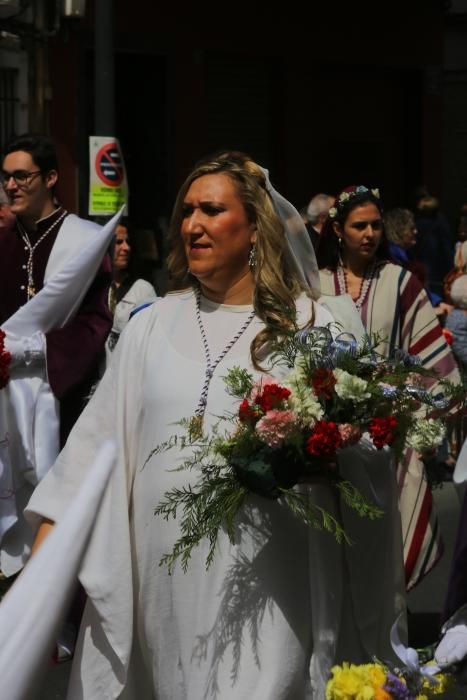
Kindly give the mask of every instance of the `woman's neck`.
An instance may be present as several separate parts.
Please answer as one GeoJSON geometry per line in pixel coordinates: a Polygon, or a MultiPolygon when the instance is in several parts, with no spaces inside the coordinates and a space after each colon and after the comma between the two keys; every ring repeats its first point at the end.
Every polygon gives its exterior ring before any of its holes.
{"type": "Polygon", "coordinates": [[[202,294],[208,299],[217,303],[233,305],[251,305],[253,301],[254,285],[253,278],[250,272],[249,272],[227,288],[221,289],[216,289],[216,287],[208,282],[200,281],[200,286],[202,294]]]}
{"type": "Polygon", "coordinates": [[[128,275],[128,271],[125,269],[120,270],[116,269],[113,274],[113,282],[114,286],[118,288],[124,281],[128,275]]]}
{"type": "Polygon", "coordinates": [[[350,272],[352,274],[356,277],[363,277],[365,273],[369,266],[373,263],[373,259],[369,259],[353,258],[343,254],[341,260],[342,258],[342,264],[346,272],[350,272]]]}

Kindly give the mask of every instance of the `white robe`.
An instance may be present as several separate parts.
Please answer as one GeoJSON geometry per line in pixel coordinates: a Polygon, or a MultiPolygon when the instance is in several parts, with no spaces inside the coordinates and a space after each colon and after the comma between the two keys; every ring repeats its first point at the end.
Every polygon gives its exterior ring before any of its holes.
{"type": "MultiPolygon", "coordinates": [[[[9,383],[0,393],[0,569],[7,577],[17,573],[29,557],[33,534],[22,516],[22,512],[34,488],[53,464],[59,452],[59,405],[49,385],[45,363],[34,363],[13,368],[9,383]]],[[[104,227],[70,214],[66,217],[58,233],[46,266],[43,288],[2,325],[2,329],[16,339],[26,338],[37,332],[46,333],[51,329],[63,327],[78,309],[100,265],[122,212],[118,212],[104,227]]]]}
{"type": "Polygon", "coordinates": [[[105,348],[105,363],[107,367],[111,359],[113,350],[120,335],[129,319],[131,312],[138,306],[144,303],[149,303],[154,301],[157,297],[154,287],[147,281],[143,279],[137,279],[131,286],[115,307],[111,331],[106,341],[105,348]]]}
{"type": "MultiPolygon", "coordinates": [[[[27,511],[60,521],[103,439],[117,435],[119,459],[102,504],[80,576],[89,597],[84,616],[70,683],[68,699],[105,700],[118,697],[127,700],[214,700],[292,700],[323,700],[325,683],[332,663],[345,659],[368,660],[373,653],[389,656],[389,630],[403,604],[402,555],[391,547],[401,540],[391,512],[379,523],[364,521],[344,512],[344,520],[358,546],[345,548],[336,544],[330,534],[305,527],[280,503],[251,495],[237,520],[235,546],[222,531],[211,568],[205,571],[206,543],[194,551],[186,575],[178,564],[171,577],[159,563],[161,556],[171,549],[180,531],[177,519],[166,522],[153,511],[168,489],[197,479],[194,472],[172,471],[178,462],[175,449],[158,455],[145,464],[151,450],[181,428],[173,424],[194,412],[203,387],[205,362],[201,335],[197,325],[192,291],[167,296],[133,317],[122,334],[110,366],[52,470],[37,487],[27,511]]],[[[226,392],[223,379],[228,368],[238,364],[252,370],[248,347],[262,325],[256,317],[217,367],[210,383],[205,425],[237,404],[226,392]]],[[[388,453],[372,450],[368,463],[357,453],[370,454],[361,447],[349,453],[352,468],[365,491],[393,507],[395,484],[388,453]]],[[[213,361],[244,322],[251,308],[221,306],[202,300],[202,316],[213,361]]],[[[327,508],[336,510],[337,504],[329,487],[309,487],[312,498],[327,508]]],[[[327,310],[316,304],[316,326],[333,320],[327,310]]],[[[298,300],[301,323],[309,316],[310,300],[298,300]]]]}

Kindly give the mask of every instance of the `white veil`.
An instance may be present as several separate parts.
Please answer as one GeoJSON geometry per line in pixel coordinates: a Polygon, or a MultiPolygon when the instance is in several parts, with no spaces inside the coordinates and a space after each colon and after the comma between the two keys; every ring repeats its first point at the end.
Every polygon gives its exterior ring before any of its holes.
{"type": "Polygon", "coordinates": [[[320,295],[320,282],[318,266],[314,249],[302,218],[294,206],[273,188],[269,178],[269,173],[267,169],[261,167],[266,179],[266,188],[272,199],[275,209],[283,224],[286,238],[291,255],[300,276],[312,292],[313,298],[317,299],[320,295]]]}

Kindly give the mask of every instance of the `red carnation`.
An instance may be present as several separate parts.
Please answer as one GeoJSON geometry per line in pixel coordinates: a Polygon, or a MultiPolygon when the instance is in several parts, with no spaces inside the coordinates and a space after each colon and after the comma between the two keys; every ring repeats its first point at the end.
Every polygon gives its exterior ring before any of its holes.
{"type": "Polygon", "coordinates": [[[381,449],[385,445],[391,445],[396,436],[395,432],[397,428],[397,421],[392,415],[387,417],[376,417],[371,420],[369,427],[369,433],[377,449],[381,449]]]}
{"type": "Polygon", "coordinates": [[[311,382],[315,393],[317,397],[323,397],[327,400],[331,399],[334,392],[334,387],[336,383],[336,379],[332,370],[324,368],[321,368],[314,371],[311,378],[311,382]]]}
{"type": "Polygon", "coordinates": [[[241,403],[239,407],[239,411],[238,415],[241,422],[250,422],[252,417],[252,410],[246,398],[241,403]]]}
{"type": "Polygon", "coordinates": [[[282,401],[286,400],[291,394],[290,390],[276,384],[268,384],[263,387],[261,394],[256,395],[255,401],[265,413],[268,411],[279,407],[282,401]]]}
{"type": "Polygon", "coordinates": [[[342,442],[338,426],[335,422],[329,421],[318,421],[315,425],[313,431],[306,444],[306,451],[313,456],[324,457],[330,457],[334,456],[337,449],[341,446],[342,442]]]}

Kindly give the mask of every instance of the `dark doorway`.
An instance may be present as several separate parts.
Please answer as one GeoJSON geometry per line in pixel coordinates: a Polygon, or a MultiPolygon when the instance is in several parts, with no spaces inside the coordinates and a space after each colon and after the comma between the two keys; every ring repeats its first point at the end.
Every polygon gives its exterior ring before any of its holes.
{"type": "Polygon", "coordinates": [[[130,193],[129,208],[130,217],[136,225],[153,226],[161,215],[165,214],[171,209],[172,203],[168,201],[167,126],[166,61],[164,57],[139,53],[122,52],[117,54],[115,67],[116,127],[125,160],[130,193]]]}
{"type": "Polygon", "coordinates": [[[418,185],[423,169],[422,151],[423,141],[423,123],[422,100],[423,78],[421,72],[409,69],[398,69],[369,66],[334,66],[329,64],[317,66],[310,80],[316,98],[311,109],[306,111],[307,135],[302,145],[303,161],[310,164],[307,176],[307,190],[303,196],[303,205],[316,192],[336,193],[346,186],[356,184],[379,187],[386,207],[407,205],[413,188],[418,185]]]}
{"type": "MultiPolygon", "coordinates": [[[[164,57],[140,52],[117,52],[115,56],[115,114],[116,134],[105,134],[119,139],[125,162],[129,187],[129,216],[135,225],[141,226],[156,227],[160,217],[165,217],[172,207],[168,192],[167,116],[166,61],[164,57]]],[[[83,141],[86,149],[86,157],[83,161],[84,172],[89,172],[89,153],[88,136],[94,134],[94,52],[89,51],[86,59],[85,102],[87,109],[85,117],[86,128],[83,141]]],[[[86,178],[82,200],[87,209],[88,185],[86,178]]]]}

